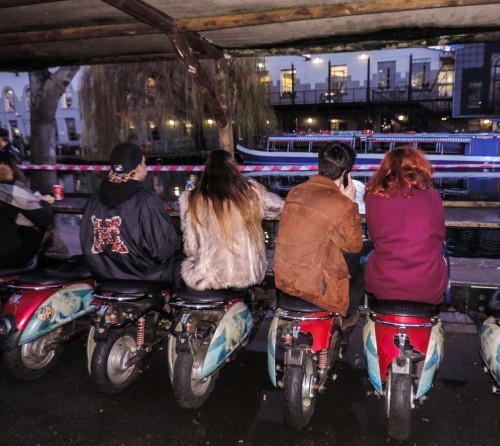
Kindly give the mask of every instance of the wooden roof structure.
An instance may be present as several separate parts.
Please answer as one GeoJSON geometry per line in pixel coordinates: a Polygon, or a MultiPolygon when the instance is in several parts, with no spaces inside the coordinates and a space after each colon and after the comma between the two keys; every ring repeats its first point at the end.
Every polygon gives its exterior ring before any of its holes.
{"type": "Polygon", "coordinates": [[[348,51],[475,42],[500,41],[500,1],[480,0],[253,0],[1,0],[0,5],[0,71],[25,71],[56,66],[135,62],[155,60],[171,60],[179,57],[211,58],[348,51]]]}

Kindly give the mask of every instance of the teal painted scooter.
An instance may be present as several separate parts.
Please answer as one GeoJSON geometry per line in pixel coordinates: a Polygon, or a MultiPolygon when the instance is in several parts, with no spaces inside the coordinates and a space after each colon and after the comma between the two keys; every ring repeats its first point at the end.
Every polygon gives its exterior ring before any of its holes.
{"type": "Polygon", "coordinates": [[[485,371],[491,374],[494,381],[492,390],[495,394],[500,395],[500,288],[492,296],[487,306],[487,312],[489,316],[479,328],[479,352],[485,367],[485,371]]]}
{"type": "Polygon", "coordinates": [[[187,409],[199,408],[208,398],[214,388],[218,372],[231,359],[238,349],[246,346],[267,311],[268,302],[256,299],[255,291],[251,288],[197,291],[187,288],[179,292],[169,303],[174,310],[175,318],[172,324],[169,337],[168,358],[169,373],[175,398],[180,406],[187,409]]]}

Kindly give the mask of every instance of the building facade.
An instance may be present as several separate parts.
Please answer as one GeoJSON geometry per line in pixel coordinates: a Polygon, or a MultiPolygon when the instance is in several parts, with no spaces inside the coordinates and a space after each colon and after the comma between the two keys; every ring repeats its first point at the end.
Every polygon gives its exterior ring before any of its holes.
{"type": "Polygon", "coordinates": [[[500,65],[497,44],[477,44],[451,48],[417,48],[295,56],[282,56],[266,58],[265,68],[270,87],[272,103],[278,117],[279,131],[365,130],[369,129],[377,132],[402,131],[434,132],[495,131],[499,116],[498,107],[500,92],[500,65]],[[464,113],[468,108],[464,105],[475,102],[491,105],[472,108],[474,113],[464,113]],[[477,93],[471,98],[464,94],[472,85],[477,93]],[[472,79],[466,84],[464,80],[472,79]]]}
{"type": "MultiPolygon", "coordinates": [[[[27,73],[20,73],[2,72],[0,76],[0,127],[8,129],[15,145],[21,149],[28,156],[31,120],[30,113],[30,96],[29,77],[27,73]]],[[[81,141],[81,120],[79,108],[79,96],[77,87],[79,80],[77,75],[69,85],[60,100],[56,113],[56,140],[58,144],[58,154],[73,153],[75,149],[80,147],[81,141]]]]}

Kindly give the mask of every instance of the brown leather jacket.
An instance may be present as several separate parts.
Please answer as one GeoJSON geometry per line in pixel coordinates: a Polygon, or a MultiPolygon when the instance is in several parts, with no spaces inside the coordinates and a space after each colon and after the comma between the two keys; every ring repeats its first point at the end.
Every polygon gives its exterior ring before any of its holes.
{"type": "Polygon", "coordinates": [[[334,182],[327,177],[316,175],[306,182],[293,188],[288,195],[281,215],[273,268],[277,288],[289,294],[300,297],[330,311],[345,315],[348,307],[349,299],[349,271],[341,252],[355,253],[360,251],[363,245],[361,224],[358,205],[342,194],[334,182]]]}

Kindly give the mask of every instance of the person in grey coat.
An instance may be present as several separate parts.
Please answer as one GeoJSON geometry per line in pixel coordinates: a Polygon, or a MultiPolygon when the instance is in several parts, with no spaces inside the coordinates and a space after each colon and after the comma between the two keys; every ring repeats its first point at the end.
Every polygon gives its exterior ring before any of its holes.
{"type": "Polygon", "coordinates": [[[195,290],[237,288],[243,288],[259,284],[263,281],[267,267],[267,262],[262,223],[262,218],[275,218],[279,216],[284,202],[278,195],[271,193],[262,185],[256,181],[241,174],[234,158],[230,153],[222,150],[215,150],[210,153],[200,180],[193,191],[184,191],[179,198],[181,225],[184,241],[184,253],[186,257],[181,266],[182,277],[187,286],[195,290]]]}

